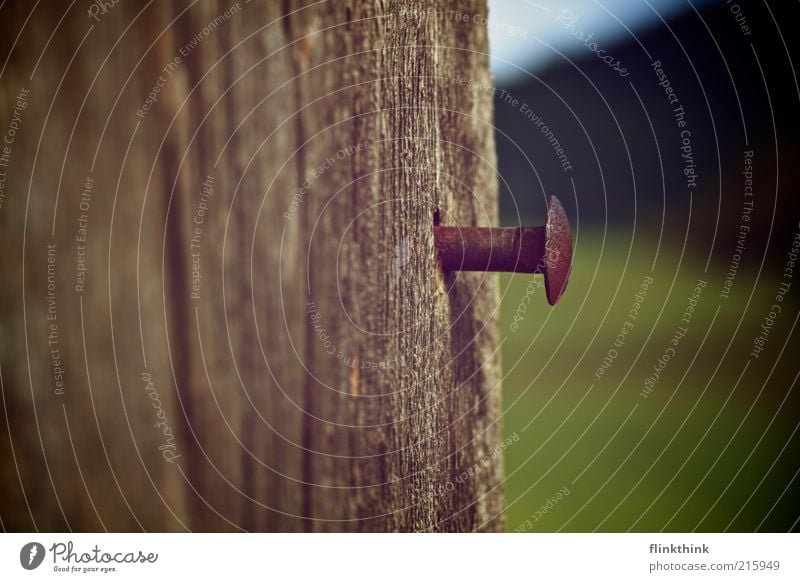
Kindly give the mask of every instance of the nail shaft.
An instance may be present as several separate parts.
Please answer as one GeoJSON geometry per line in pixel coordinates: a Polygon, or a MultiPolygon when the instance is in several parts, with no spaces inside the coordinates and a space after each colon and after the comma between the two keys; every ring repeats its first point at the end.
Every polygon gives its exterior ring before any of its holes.
{"type": "Polygon", "coordinates": [[[476,227],[466,228],[442,226],[434,226],[434,237],[438,258],[443,270],[448,271],[487,271],[529,273],[543,273],[545,268],[545,243],[546,231],[544,226],[522,227],[476,227]]]}

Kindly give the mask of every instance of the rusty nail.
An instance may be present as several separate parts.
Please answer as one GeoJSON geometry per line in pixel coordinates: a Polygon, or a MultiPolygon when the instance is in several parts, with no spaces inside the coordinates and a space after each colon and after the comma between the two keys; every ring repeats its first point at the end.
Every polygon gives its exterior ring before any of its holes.
{"type": "Polygon", "coordinates": [[[540,273],[544,275],[548,303],[553,306],[566,289],[571,267],[572,253],[571,233],[567,216],[561,204],[555,196],[550,196],[545,226],[521,227],[466,227],[434,226],[434,241],[440,265],[444,271],[490,271],[524,273],[540,273]]]}

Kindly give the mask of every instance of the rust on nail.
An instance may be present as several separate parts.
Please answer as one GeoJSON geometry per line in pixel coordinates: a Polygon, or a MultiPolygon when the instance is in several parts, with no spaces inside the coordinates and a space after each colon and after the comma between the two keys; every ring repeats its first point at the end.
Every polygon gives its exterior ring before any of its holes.
{"type": "Polygon", "coordinates": [[[468,227],[434,226],[434,240],[440,265],[444,271],[492,271],[526,273],[540,273],[544,275],[547,298],[551,305],[555,304],[566,288],[571,267],[572,247],[570,227],[565,211],[556,197],[551,195],[548,207],[547,220],[545,226],[519,227],[468,227]]]}
{"type": "Polygon", "coordinates": [[[546,225],[546,240],[545,244],[546,256],[545,284],[548,301],[550,305],[554,305],[566,289],[571,269],[572,253],[572,238],[568,218],[560,202],[555,196],[551,196],[549,201],[546,225]]]}

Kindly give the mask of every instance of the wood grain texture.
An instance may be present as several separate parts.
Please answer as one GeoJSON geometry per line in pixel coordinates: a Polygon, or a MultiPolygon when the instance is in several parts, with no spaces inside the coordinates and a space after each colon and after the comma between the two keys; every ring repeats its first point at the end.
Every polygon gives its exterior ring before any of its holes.
{"type": "Polygon", "coordinates": [[[441,274],[431,238],[435,214],[451,225],[497,225],[497,183],[490,94],[473,86],[490,86],[484,1],[459,2],[457,10],[479,22],[459,20],[444,1],[200,2],[119,3],[96,23],[84,13],[34,13],[12,51],[10,46],[30,10],[18,5],[5,14],[3,50],[13,56],[4,71],[0,131],[9,125],[18,88],[29,87],[31,95],[8,176],[9,196],[0,210],[3,285],[0,352],[3,386],[1,516],[4,529],[27,530],[498,531],[503,526],[496,276],[479,273],[441,274]],[[65,372],[65,394],[55,395],[48,340],[47,248],[55,243],[58,326],[65,372]],[[87,175],[94,181],[89,217],[87,289],[75,292],[76,230],[87,175]],[[175,462],[163,459],[164,435],[143,374],[152,379],[164,417],[176,435],[175,462]],[[161,75],[165,80],[150,111],[137,115],[161,75]],[[58,24],[33,78],[30,73],[58,24]]]}

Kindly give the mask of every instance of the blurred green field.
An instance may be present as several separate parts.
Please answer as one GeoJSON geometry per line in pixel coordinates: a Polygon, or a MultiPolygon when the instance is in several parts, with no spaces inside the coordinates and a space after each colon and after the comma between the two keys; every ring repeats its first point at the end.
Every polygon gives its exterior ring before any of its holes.
{"type": "Polygon", "coordinates": [[[548,306],[537,276],[501,276],[504,435],[520,437],[505,452],[507,523],[508,531],[787,531],[799,515],[792,494],[796,492],[797,445],[796,348],[786,340],[797,319],[797,308],[789,305],[776,320],[762,356],[749,362],[752,342],[772,304],[778,279],[762,276],[756,281],[757,268],[740,266],[729,300],[719,298],[728,265],[712,264],[708,273],[704,272],[706,257],[680,255],[680,242],[658,247],[656,239],[627,240],[583,231],[577,239],[570,287],[556,308],[548,306]],[[642,397],[644,383],[680,326],[687,329],[650,394],[642,397]],[[688,324],[681,322],[698,279],[707,282],[688,324]],[[645,276],[653,277],[635,321],[628,316],[645,276]],[[617,355],[598,380],[596,373],[611,348],[617,355]],[[613,342],[628,320],[622,345],[613,342]]]}

